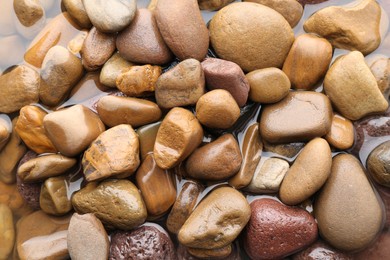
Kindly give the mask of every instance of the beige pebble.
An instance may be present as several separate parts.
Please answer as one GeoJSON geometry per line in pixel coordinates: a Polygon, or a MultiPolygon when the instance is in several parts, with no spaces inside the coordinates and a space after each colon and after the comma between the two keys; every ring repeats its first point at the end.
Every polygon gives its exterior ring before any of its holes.
{"type": "Polygon", "coordinates": [[[67,47],[68,50],[75,55],[80,55],[81,50],[85,40],[88,34],[88,31],[84,30],[82,31],[68,42],[67,47]]]}
{"type": "Polygon", "coordinates": [[[14,246],[15,235],[15,231],[13,219],[13,214],[11,210],[7,205],[0,203],[0,259],[8,259],[8,257],[11,253],[14,246]]]}
{"type": "Polygon", "coordinates": [[[14,0],[13,3],[15,13],[18,19],[21,23],[24,26],[29,27],[33,25],[45,15],[44,9],[39,0],[14,0]]]}
{"type": "Polygon", "coordinates": [[[222,258],[227,257],[231,254],[232,250],[232,245],[230,244],[228,245],[220,248],[214,249],[204,249],[192,248],[188,248],[188,251],[191,255],[201,259],[206,258],[222,258]]]}
{"type": "Polygon", "coordinates": [[[2,149],[7,143],[11,135],[13,129],[12,128],[12,124],[11,120],[9,116],[5,114],[0,114],[0,152],[2,149]]]}
{"type": "Polygon", "coordinates": [[[341,116],[342,115],[335,114],[332,119],[331,129],[330,130],[328,134],[324,137],[328,142],[331,145],[336,148],[341,150],[345,150],[351,148],[354,142],[354,127],[351,121],[341,116]]]}
{"type": "Polygon", "coordinates": [[[390,59],[388,58],[381,58],[377,60],[370,66],[370,69],[372,73],[376,79],[378,86],[381,91],[385,96],[389,96],[390,92],[390,59]]]}
{"type": "Polygon", "coordinates": [[[116,80],[120,74],[121,74],[129,70],[134,64],[123,59],[119,53],[114,53],[114,55],[104,64],[102,69],[100,73],[100,82],[106,86],[115,88],[116,86],[116,80]]]}
{"type": "Polygon", "coordinates": [[[82,28],[89,29],[93,26],[87,14],[82,0],[63,0],[62,2],[64,6],[69,14],[82,28]]]}

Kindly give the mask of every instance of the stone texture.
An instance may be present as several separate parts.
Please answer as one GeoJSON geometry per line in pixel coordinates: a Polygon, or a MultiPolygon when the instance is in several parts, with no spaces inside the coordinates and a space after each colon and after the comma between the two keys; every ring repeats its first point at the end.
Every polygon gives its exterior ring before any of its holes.
{"type": "Polygon", "coordinates": [[[366,166],[367,164],[367,169],[373,179],[378,183],[386,187],[390,187],[390,141],[388,141],[383,143],[378,146],[372,151],[367,159],[366,166]]]}
{"type": "Polygon", "coordinates": [[[234,1],[235,0],[198,0],[198,2],[200,10],[204,10],[213,11],[218,10],[224,7],[234,1]]]}
{"type": "Polygon", "coordinates": [[[121,74],[129,70],[134,64],[125,60],[119,53],[114,53],[114,55],[104,64],[99,77],[101,83],[105,85],[106,86],[114,88],[116,87],[116,80],[120,74],[121,74]]]}
{"type": "Polygon", "coordinates": [[[40,81],[39,74],[33,69],[25,65],[18,65],[12,69],[8,72],[0,76],[0,93],[2,93],[0,96],[0,113],[10,113],[15,112],[22,108],[23,106],[38,102],[38,93],[40,81]]]}
{"type": "Polygon", "coordinates": [[[382,226],[383,213],[379,202],[367,178],[361,165],[357,159],[351,155],[347,154],[340,154],[333,158],[331,173],[329,178],[320,193],[314,205],[314,211],[321,236],[335,248],[346,251],[354,251],[362,249],[370,244],[375,238],[382,226]]]}
{"type": "Polygon", "coordinates": [[[351,148],[354,142],[354,127],[351,121],[337,114],[334,114],[332,120],[331,128],[329,132],[326,134],[324,138],[328,141],[329,144],[336,148],[341,150],[345,150],[351,148]]]}
{"type": "Polygon", "coordinates": [[[204,59],[207,53],[209,44],[209,33],[201,15],[197,1],[198,0],[190,0],[186,1],[178,0],[159,0],[154,11],[158,28],[161,33],[163,39],[175,56],[182,60],[193,58],[200,61],[204,59]]]}
{"type": "Polygon", "coordinates": [[[357,50],[366,55],[377,49],[381,41],[380,34],[380,27],[381,9],[379,5],[376,1],[369,0],[365,0],[352,7],[332,6],[322,9],[311,16],[304,24],[304,30],[307,32],[315,33],[329,40],[334,47],[349,50],[357,50]]]}
{"type": "Polygon", "coordinates": [[[140,147],[140,154],[142,162],[146,158],[148,154],[153,153],[154,147],[155,142],[158,130],[161,124],[161,121],[155,123],[143,126],[137,129],[137,133],[139,137],[140,147]]]}
{"type": "Polygon", "coordinates": [[[217,55],[223,59],[235,62],[246,72],[269,67],[282,67],[283,63],[294,40],[294,34],[289,24],[279,13],[268,7],[253,3],[243,2],[245,3],[233,3],[221,9],[212,19],[209,27],[211,44],[217,55]]]}
{"type": "Polygon", "coordinates": [[[156,103],[147,100],[135,98],[112,96],[105,96],[100,98],[97,104],[97,110],[100,118],[107,126],[112,127],[121,124],[128,124],[135,128],[152,123],[156,122],[160,119],[162,114],[161,110],[156,103]]]}
{"type": "Polygon", "coordinates": [[[155,95],[157,103],[161,108],[171,108],[181,106],[195,105],[199,99],[205,92],[205,77],[200,62],[195,59],[186,59],[170,70],[159,77],[157,81],[155,95]]]}
{"type": "Polygon", "coordinates": [[[350,260],[353,260],[352,256],[348,254],[333,248],[321,240],[317,240],[317,241],[307,248],[296,254],[291,258],[294,260],[306,260],[327,259],[350,260]]]}
{"type": "Polygon", "coordinates": [[[188,247],[203,249],[214,249],[223,247],[229,245],[239,234],[249,220],[250,216],[250,207],[244,196],[241,193],[234,189],[229,187],[222,187],[214,190],[203,200],[200,203],[186,221],[178,233],[178,239],[181,244],[188,247]]]}
{"type": "Polygon", "coordinates": [[[32,211],[31,209],[27,204],[21,195],[16,184],[6,184],[0,181],[0,204],[4,204],[6,205],[11,209],[13,213],[15,218],[19,218],[20,217],[28,214],[32,211]]]}
{"type": "Polygon", "coordinates": [[[371,259],[386,259],[390,254],[389,244],[390,242],[390,234],[388,230],[384,230],[386,231],[381,232],[375,243],[370,246],[361,252],[355,255],[354,254],[354,259],[360,260],[371,259]]]}
{"type": "Polygon", "coordinates": [[[375,78],[366,64],[364,60],[364,56],[359,51],[354,51],[337,59],[332,65],[325,76],[324,87],[326,93],[338,111],[347,118],[352,120],[356,120],[373,113],[380,113],[385,112],[388,107],[388,103],[380,91],[375,78]]]}
{"type": "Polygon", "coordinates": [[[332,108],[329,99],[324,94],[306,91],[307,92],[291,92],[281,101],[275,104],[269,105],[263,109],[260,119],[260,132],[262,137],[266,140],[272,143],[276,143],[299,142],[309,140],[315,137],[320,137],[328,133],[331,127],[332,115],[332,108]]]}
{"type": "Polygon", "coordinates": [[[132,62],[143,64],[151,64],[162,65],[172,61],[173,55],[168,47],[165,43],[157,26],[154,14],[147,9],[139,9],[136,14],[134,19],[128,27],[118,34],[116,45],[122,57],[132,62]]]}
{"type": "Polygon", "coordinates": [[[66,10],[69,14],[82,28],[89,29],[92,27],[92,24],[85,9],[83,2],[83,0],[63,0],[62,2],[66,10]]]}
{"type": "Polygon", "coordinates": [[[15,235],[15,231],[13,219],[13,215],[11,210],[7,205],[0,203],[0,259],[8,259],[8,257],[11,253],[14,246],[15,235]]]}
{"type": "Polygon", "coordinates": [[[385,97],[388,97],[390,93],[390,59],[386,58],[381,58],[377,60],[370,66],[370,69],[376,80],[379,88],[382,93],[383,93],[385,97]]]}
{"type": "Polygon", "coordinates": [[[71,157],[75,156],[88,147],[96,137],[105,130],[104,124],[101,121],[97,115],[83,105],[76,105],[69,108],[66,108],[46,115],[43,122],[45,128],[48,136],[60,153],[66,156],[71,157]]]}
{"type": "Polygon", "coordinates": [[[82,0],[87,14],[92,24],[100,31],[106,33],[114,33],[123,30],[126,26],[130,24],[134,17],[137,9],[137,1],[133,0],[82,0]]]}
{"type": "Polygon", "coordinates": [[[241,107],[245,105],[247,101],[248,97],[248,93],[250,88],[249,83],[244,74],[242,70],[238,65],[233,62],[215,58],[207,58],[201,63],[204,73],[207,87],[211,90],[216,89],[224,89],[228,91],[234,98],[239,106],[241,107]]]}
{"type": "Polygon", "coordinates": [[[274,154],[280,155],[284,157],[291,158],[295,157],[302,149],[305,145],[305,143],[301,142],[290,143],[278,144],[272,144],[264,140],[263,141],[264,151],[267,152],[276,153],[274,154]]]}
{"type": "Polygon", "coordinates": [[[85,40],[88,35],[88,31],[86,30],[82,30],[67,43],[67,49],[72,53],[75,55],[80,55],[81,50],[85,40]]]}
{"type": "Polygon", "coordinates": [[[203,259],[206,258],[220,259],[221,258],[227,257],[231,254],[232,250],[232,248],[231,244],[228,245],[220,248],[214,249],[204,249],[192,248],[188,248],[188,252],[193,256],[203,259]]]}
{"type": "Polygon", "coordinates": [[[192,113],[185,109],[176,107],[171,110],[165,117],[157,133],[156,140],[154,147],[154,156],[157,164],[160,168],[165,169],[173,168],[189,156],[201,143],[203,139],[203,131],[202,127],[196,118],[192,113]]]}
{"type": "Polygon", "coordinates": [[[67,244],[69,252],[71,259],[78,260],[104,260],[108,259],[110,244],[107,234],[102,224],[99,219],[92,214],[86,214],[82,215],[74,213],[70,221],[68,230],[67,239],[67,244]]]}
{"type": "Polygon", "coordinates": [[[288,95],[291,85],[290,81],[286,74],[281,70],[277,68],[267,68],[255,70],[247,74],[246,77],[249,83],[250,87],[249,97],[252,101],[262,103],[275,103],[281,100],[288,95]]]}
{"type": "Polygon", "coordinates": [[[12,124],[11,120],[9,116],[5,114],[0,114],[0,152],[7,143],[11,135],[13,129],[12,128],[12,124]]]}
{"type": "Polygon", "coordinates": [[[66,214],[72,210],[72,205],[70,199],[70,192],[68,195],[69,182],[65,176],[60,176],[58,177],[52,177],[47,179],[42,185],[40,196],[40,207],[44,212],[48,214],[60,216],[66,214]]]}
{"type": "Polygon", "coordinates": [[[17,17],[21,24],[26,27],[31,27],[43,17],[44,17],[45,13],[42,5],[39,0],[14,0],[13,3],[14,10],[17,17]]]}
{"type": "Polygon", "coordinates": [[[295,160],[293,164],[288,171],[282,182],[279,193],[280,198],[283,203],[289,205],[296,205],[311,197],[316,192],[321,188],[329,177],[332,163],[332,154],[329,145],[326,140],[319,138],[315,138],[305,145],[302,151],[295,160]]]}
{"type": "Polygon", "coordinates": [[[17,175],[16,180],[17,191],[25,202],[27,206],[33,210],[40,210],[40,203],[39,203],[41,188],[41,183],[27,183],[23,182],[17,175]]]}
{"type": "Polygon", "coordinates": [[[325,76],[333,56],[333,49],[331,44],[325,39],[312,34],[303,34],[296,38],[283,65],[283,70],[290,80],[293,88],[306,90],[314,88],[319,81],[325,76]]]}
{"type": "Polygon", "coordinates": [[[245,250],[251,259],[255,260],[260,259],[281,259],[302,249],[314,242],[317,238],[317,225],[314,218],[306,211],[302,209],[286,206],[276,200],[270,199],[257,199],[251,203],[251,218],[247,226],[244,236],[244,246],[245,250]]]}
{"type": "Polygon", "coordinates": [[[61,46],[55,46],[48,51],[43,61],[40,73],[41,80],[39,88],[39,98],[41,102],[49,106],[55,106],[57,105],[66,98],[72,88],[76,85],[83,75],[83,67],[80,59],[65,48],[61,46]]]}
{"type": "Polygon", "coordinates": [[[231,94],[227,91],[223,89],[216,89],[211,91],[210,91],[200,97],[196,105],[196,115],[198,119],[201,123],[207,127],[212,128],[223,129],[227,129],[233,126],[238,119],[240,115],[240,109],[238,105],[231,94]]]}

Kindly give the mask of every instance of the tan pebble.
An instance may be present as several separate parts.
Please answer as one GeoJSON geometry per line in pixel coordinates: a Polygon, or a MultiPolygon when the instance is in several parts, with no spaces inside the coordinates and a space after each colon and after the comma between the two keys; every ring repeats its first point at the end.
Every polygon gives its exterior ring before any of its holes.
{"type": "Polygon", "coordinates": [[[200,145],[203,139],[203,129],[196,117],[189,111],[183,108],[175,107],[167,114],[162,122],[157,134],[156,141],[154,147],[154,154],[157,165],[163,169],[167,169],[172,168],[184,160],[200,145]]]}
{"type": "Polygon", "coordinates": [[[385,96],[389,96],[390,92],[390,59],[386,58],[381,58],[377,60],[370,66],[370,69],[372,73],[376,79],[378,86],[381,91],[385,96]]]}
{"type": "Polygon", "coordinates": [[[262,103],[275,103],[281,100],[286,97],[289,92],[291,85],[290,81],[286,74],[278,68],[267,68],[263,69],[255,70],[245,75],[249,83],[250,87],[249,97],[252,101],[262,103]]]}
{"type": "Polygon", "coordinates": [[[369,155],[367,159],[366,164],[367,169],[371,176],[376,182],[385,187],[390,187],[390,170],[388,166],[390,162],[390,141],[387,141],[374,148],[369,155]]]}
{"type": "Polygon", "coordinates": [[[161,75],[162,71],[161,67],[157,66],[147,65],[142,66],[133,66],[127,71],[119,75],[116,80],[116,85],[118,89],[128,96],[135,97],[146,96],[151,95],[155,91],[157,79],[161,75]]]}
{"type": "Polygon", "coordinates": [[[188,248],[188,252],[192,255],[198,258],[222,258],[226,257],[230,255],[232,251],[232,245],[230,244],[228,245],[220,248],[214,249],[204,249],[192,248],[188,248]]]}
{"type": "Polygon", "coordinates": [[[161,124],[161,121],[155,123],[143,126],[137,129],[137,133],[139,137],[140,145],[140,151],[141,161],[145,160],[148,154],[153,153],[154,145],[156,138],[158,130],[161,124]]]}
{"type": "Polygon", "coordinates": [[[3,183],[4,182],[0,181],[0,204],[4,204],[8,206],[12,211],[15,217],[20,217],[28,214],[32,211],[30,207],[28,206],[27,205],[25,201],[21,196],[16,185],[17,184],[11,184],[11,185],[3,183]]]}
{"type": "Polygon", "coordinates": [[[218,10],[233,2],[235,0],[198,0],[198,2],[200,10],[204,10],[213,11],[218,10]]]}
{"type": "Polygon", "coordinates": [[[328,141],[329,144],[336,148],[341,150],[345,150],[351,148],[354,142],[354,127],[351,121],[337,114],[336,113],[333,117],[332,121],[331,128],[328,134],[326,134],[324,138],[328,141]]]}
{"type": "Polygon", "coordinates": [[[68,44],[67,45],[68,50],[72,53],[76,55],[80,55],[81,50],[85,40],[88,34],[88,31],[84,30],[82,31],[80,31],[80,33],[70,40],[68,44]]]}
{"type": "Polygon", "coordinates": [[[114,55],[104,64],[102,69],[100,73],[100,82],[106,86],[115,88],[116,86],[116,80],[119,75],[129,70],[134,64],[123,59],[119,53],[114,53],[114,55]]]}
{"type": "Polygon", "coordinates": [[[30,27],[33,25],[45,15],[44,9],[43,8],[39,0],[14,0],[13,3],[15,13],[20,23],[26,27],[30,27]]]}
{"type": "Polygon", "coordinates": [[[12,128],[12,124],[11,120],[9,116],[5,114],[0,114],[0,152],[2,149],[7,143],[11,135],[13,129],[12,128]]]}
{"type": "Polygon", "coordinates": [[[240,115],[240,109],[238,105],[231,94],[227,91],[222,89],[217,89],[208,92],[200,97],[196,105],[196,115],[198,119],[201,123],[207,127],[211,128],[226,129],[232,127],[239,117],[240,115]]]}
{"type": "Polygon", "coordinates": [[[65,0],[62,2],[64,6],[69,14],[82,28],[89,29],[93,26],[87,14],[82,0],[65,0]]]}
{"type": "Polygon", "coordinates": [[[273,144],[263,140],[264,151],[267,152],[275,153],[284,157],[291,158],[295,157],[302,149],[305,145],[305,143],[301,142],[292,143],[278,144],[273,144]]]}
{"type": "Polygon", "coordinates": [[[61,216],[69,212],[73,209],[68,192],[69,183],[65,176],[60,176],[58,177],[52,177],[47,179],[42,185],[39,201],[40,207],[44,212],[48,214],[61,216]]]}
{"type": "Polygon", "coordinates": [[[8,257],[11,253],[14,246],[15,234],[14,224],[13,219],[13,215],[11,209],[5,204],[1,204],[0,202],[0,259],[8,259],[8,257]]]}

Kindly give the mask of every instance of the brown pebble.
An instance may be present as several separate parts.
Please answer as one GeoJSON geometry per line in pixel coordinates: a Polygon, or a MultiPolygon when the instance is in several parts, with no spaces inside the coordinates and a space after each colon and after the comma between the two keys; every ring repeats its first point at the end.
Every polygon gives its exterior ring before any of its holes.
{"type": "Polygon", "coordinates": [[[200,10],[202,10],[215,11],[220,9],[234,1],[235,0],[198,0],[198,2],[200,10]]]}
{"type": "Polygon", "coordinates": [[[40,196],[40,207],[44,212],[48,214],[60,216],[66,214],[72,210],[72,206],[68,192],[69,182],[64,175],[57,177],[52,177],[47,179],[42,185],[40,196]]]}
{"type": "Polygon", "coordinates": [[[119,75],[129,70],[134,64],[130,62],[127,61],[121,57],[119,53],[114,53],[108,61],[104,64],[99,77],[100,82],[106,86],[114,88],[116,87],[116,80],[119,75]]]}
{"type": "Polygon", "coordinates": [[[370,69],[372,73],[376,79],[378,86],[381,91],[385,96],[389,96],[390,88],[390,59],[388,58],[381,58],[377,60],[370,66],[370,69]]]}
{"type": "Polygon", "coordinates": [[[156,138],[158,130],[161,124],[161,121],[155,123],[143,126],[137,129],[137,133],[139,137],[140,145],[140,151],[141,161],[145,160],[148,154],[153,153],[154,145],[156,138]]]}
{"type": "Polygon", "coordinates": [[[5,114],[0,114],[0,151],[1,151],[8,141],[10,136],[11,136],[12,130],[12,124],[11,120],[9,116],[5,114]]]}
{"type": "Polygon", "coordinates": [[[93,26],[87,14],[82,0],[63,0],[62,2],[64,6],[69,14],[82,28],[89,29],[93,26]]]}
{"type": "Polygon", "coordinates": [[[13,214],[10,208],[5,204],[0,203],[0,255],[0,259],[8,259],[8,257],[11,253],[14,246],[15,236],[15,230],[14,225],[13,214]]]}
{"type": "Polygon", "coordinates": [[[21,24],[26,27],[31,27],[43,17],[44,17],[44,10],[42,5],[40,1],[38,0],[14,0],[13,3],[14,10],[17,17],[21,24]]]}
{"type": "Polygon", "coordinates": [[[226,257],[230,255],[232,251],[232,245],[230,244],[228,245],[220,248],[214,249],[204,249],[192,248],[188,248],[188,252],[192,255],[199,258],[222,258],[226,257]]]}
{"type": "Polygon", "coordinates": [[[332,247],[323,241],[321,240],[317,240],[317,241],[307,248],[296,254],[291,258],[294,260],[318,260],[322,259],[353,260],[352,256],[348,254],[338,250],[332,247]]]}
{"type": "Polygon", "coordinates": [[[390,187],[390,167],[389,169],[390,161],[390,141],[387,141],[375,147],[375,148],[369,155],[367,159],[366,166],[372,178],[378,183],[386,187],[390,187]]]}
{"type": "Polygon", "coordinates": [[[328,141],[329,144],[336,148],[341,150],[345,150],[351,148],[354,142],[354,127],[351,121],[335,113],[332,119],[331,127],[330,131],[326,134],[324,138],[328,141]]]}

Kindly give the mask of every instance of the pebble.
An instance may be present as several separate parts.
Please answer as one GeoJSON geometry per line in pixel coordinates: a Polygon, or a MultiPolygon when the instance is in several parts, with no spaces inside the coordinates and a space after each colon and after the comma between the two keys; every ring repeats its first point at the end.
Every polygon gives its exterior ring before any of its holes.
{"type": "Polygon", "coordinates": [[[255,70],[247,74],[246,77],[249,83],[250,87],[249,97],[252,101],[262,103],[275,103],[281,100],[288,95],[291,85],[290,81],[286,74],[281,70],[277,68],[267,68],[255,70]]]}
{"type": "Polygon", "coordinates": [[[387,141],[377,146],[377,147],[372,151],[367,159],[366,166],[367,164],[367,169],[373,179],[378,183],[389,188],[390,186],[390,141],[387,141]]]}
{"type": "Polygon", "coordinates": [[[148,218],[159,217],[166,213],[174,203],[176,198],[176,185],[174,180],[174,176],[169,172],[158,167],[152,154],[147,156],[138,169],[136,173],[136,179],[137,187],[140,189],[142,197],[144,200],[148,213],[148,218]]]}
{"type": "Polygon", "coordinates": [[[250,88],[249,83],[244,74],[242,70],[238,65],[233,62],[215,58],[207,58],[201,63],[204,73],[207,87],[211,90],[218,89],[224,89],[228,91],[234,98],[239,106],[242,107],[246,104],[248,97],[248,93],[250,88]]]}
{"type": "Polygon", "coordinates": [[[345,251],[356,251],[364,248],[373,242],[379,232],[382,228],[383,213],[380,203],[368,180],[360,163],[355,157],[349,154],[340,154],[333,158],[331,173],[329,178],[319,194],[314,206],[314,211],[321,236],[335,248],[345,251]]]}
{"type": "Polygon", "coordinates": [[[97,111],[101,119],[107,126],[112,127],[121,124],[128,124],[135,128],[152,123],[156,122],[161,118],[162,114],[161,110],[156,103],[143,99],[127,97],[109,96],[105,96],[100,98],[97,104],[97,111]]]}
{"type": "Polygon", "coordinates": [[[44,153],[56,153],[57,151],[52,142],[48,137],[45,129],[43,123],[44,117],[48,114],[44,110],[37,106],[32,105],[28,105],[21,108],[19,112],[19,117],[17,121],[15,126],[15,130],[26,145],[30,149],[39,154],[44,153]]]}
{"type": "Polygon", "coordinates": [[[156,83],[158,79],[162,72],[161,66],[143,65],[145,66],[133,66],[127,71],[119,75],[116,80],[116,87],[126,95],[132,97],[136,97],[149,96],[153,94],[156,88],[156,83]]]}
{"type": "Polygon", "coordinates": [[[70,220],[67,237],[67,244],[69,252],[71,259],[78,260],[104,260],[108,259],[109,254],[110,244],[108,236],[100,220],[96,218],[94,214],[86,214],[82,215],[74,213],[70,220]]]}
{"type": "Polygon", "coordinates": [[[217,259],[228,257],[232,252],[232,245],[230,244],[228,245],[220,248],[214,249],[204,249],[192,248],[188,248],[188,252],[193,256],[203,259],[205,258],[208,259],[210,258],[217,259]]]}
{"type": "Polygon", "coordinates": [[[332,163],[332,154],[329,145],[325,139],[320,138],[316,138],[308,142],[296,159],[284,178],[280,188],[279,195],[282,202],[288,205],[296,205],[308,199],[324,185],[330,174],[332,163]]]}
{"type": "Polygon", "coordinates": [[[107,33],[114,33],[122,30],[131,23],[135,15],[137,8],[137,1],[133,0],[82,0],[87,14],[91,22],[100,32],[107,33]]]}
{"type": "Polygon", "coordinates": [[[338,149],[342,150],[346,150],[352,147],[352,146],[354,142],[354,127],[351,121],[337,114],[334,114],[332,120],[331,128],[329,132],[326,134],[324,138],[328,141],[329,144],[338,149]]]}
{"type": "Polygon", "coordinates": [[[116,80],[120,74],[121,74],[129,70],[134,64],[125,60],[119,53],[114,53],[114,54],[103,66],[100,74],[100,78],[99,78],[101,83],[109,87],[115,88],[116,86],[116,80]]]}
{"type": "Polygon", "coordinates": [[[13,3],[14,10],[17,17],[21,24],[26,27],[31,27],[45,15],[45,12],[39,0],[14,0],[13,3]]]}
{"type": "Polygon", "coordinates": [[[377,113],[384,113],[388,107],[388,103],[380,91],[375,78],[366,64],[362,52],[354,51],[337,59],[332,65],[325,76],[324,85],[324,90],[338,111],[347,118],[353,120],[357,120],[370,114],[377,113]]]}
{"type": "Polygon", "coordinates": [[[311,5],[313,4],[317,4],[328,1],[329,0],[298,0],[298,2],[302,4],[304,6],[307,4],[311,5]]]}
{"type": "Polygon", "coordinates": [[[132,62],[143,64],[149,64],[162,65],[170,62],[173,58],[173,54],[165,43],[157,26],[156,20],[153,12],[147,9],[139,9],[134,19],[130,25],[118,34],[116,45],[122,57],[132,62]]]}
{"type": "Polygon", "coordinates": [[[0,114],[0,152],[2,149],[7,143],[11,135],[13,129],[12,128],[12,123],[10,117],[6,114],[0,114]]]}
{"type": "Polygon", "coordinates": [[[260,161],[263,148],[262,141],[259,132],[259,124],[255,123],[249,127],[246,131],[241,145],[242,161],[241,167],[238,173],[229,179],[229,184],[237,189],[240,189],[248,185],[251,181],[255,172],[257,166],[260,161]]]}
{"type": "Polygon", "coordinates": [[[390,92],[390,59],[388,58],[381,58],[377,60],[370,66],[370,69],[376,80],[379,88],[382,93],[386,96],[389,96],[390,92]]]}
{"type": "MultiPolygon", "coordinates": [[[[18,35],[11,35],[9,36],[1,37],[0,40],[0,67],[4,69],[12,65],[21,63],[23,59],[23,55],[25,51],[25,48],[22,37],[18,35]],[[9,46],[13,46],[10,49],[9,46]]],[[[1,25],[1,20],[0,23],[1,25]]]]}
{"type": "Polygon", "coordinates": [[[283,65],[283,70],[290,80],[293,88],[308,90],[314,88],[319,81],[325,76],[331,62],[333,54],[333,49],[331,44],[325,39],[312,34],[303,34],[296,38],[283,65]]]}
{"type": "Polygon", "coordinates": [[[277,143],[300,142],[310,140],[316,137],[320,137],[328,133],[331,127],[332,115],[332,108],[328,97],[321,93],[307,91],[303,92],[291,92],[281,102],[264,107],[260,119],[260,132],[262,137],[266,140],[272,143],[277,143]]]}
{"type": "Polygon", "coordinates": [[[167,229],[172,233],[177,234],[194,209],[196,205],[197,201],[203,190],[203,187],[199,183],[192,181],[186,181],[183,185],[178,196],[177,197],[169,214],[166,223],[167,229]]]}
{"type": "Polygon", "coordinates": [[[137,133],[139,137],[140,147],[140,151],[141,161],[145,160],[148,154],[153,153],[155,140],[156,140],[157,133],[159,128],[161,124],[161,121],[155,123],[143,126],[137,129],[137,133]]]}
{"type": "Polygon", "coordinates": [[[65,48],[60,46],[55,46],[48,51],[43,61],[40,73],[41,80],[39,88],[39,97],[42,103],[49,106],[55,106],[57,105],[66,98],[72,88],[76,85],[83,75],[83,67],[80,59],[65,48]]]}
{"type": "Polygon", "coordinates": [[[314,33],[329,40],[335,48],[359,51],[366,55],[377,49],[381,42],[380,31],[380,27],[381,9],[379,5],[376,1],[364,0],[352,7],[334,6],[327,7],[320,10],[313,14],[303,25],[306,32],[314,33]]]}
{"type": "Polygon", "coordinates": [[[168,259],[173,260],[177,259],[174,244],[164,229],[155,224],[153,225],[145,225],[131,231],[116,231],[111,237],[111,243],[109,259],[111,260],[118,259],[168,259]]]}
{"type": "Polygon", "coordinates": [[[170,70],[159,77],[157,81],[155,93],[156,100],[158,105],[163,108],[171,108],[181,106],[195,105],[199,99],[205,92],[205,76],[200,62],[195,59],[186,59],[170,70]]]}
{"type": "Polygon", "coordinates": [[[348,254],[331,247],[323,241],[321,240],[317,240],[317,241],[307,248],[296,254],[291,258],[294,260],[306,260],[327,259],[348,260],[353,260],[352,256],[348,254]]]}
{"type": "Polygon", "coordinates": [[[261,164],[256,168],[252,179],[249,184],[249,185],[244,189],[254,193],[259,194],[277,193],[284,178],[289,169],[289,165],[287,161],[279,158],[274,158],[272,157],[267,159],[261,164]]]}
{"type": "Polygon", "coordinates": [[[281,68],[286,57],[294,40],[294,34],[288,22],[279,13],[268,7],[254,3],[242,2],[244,3],[234,3],[227,6],[218,11],[211,21],[209,27],[211,44],[217,55],[223,59],[235,62],[245,71],[248,72],[258,69],[273,67],[281,68]]]}
{"type": "Polygon", "coordinates": [[[240,109],[238,105],[231,94],[227,90],[221,89],[216,89],[211,91],[210,91],[200,97],[196,105],[196,116],[202,125],[211,128],[223,129],[227,129],[233,126],[238,119],[240,115],[240,109]]]}
{"type": "Polygon", "coordinates": [[[229,187],[222,187],[214,190],[203,200],[199,204],[191,214],[178,233],[178,239],[181,244],[188,247],[203,249],[214,249],[223,247],[229,245],[238,236],[249,220],[250,216],[250,207],[244,196],[238,191],[229,187]]]}
{"type": "Polygon", "coordinates": [[[114,52],[116,48],[115,44],[116,38],[116,34],[109,34],[103,33],[97,30],[94,26],[89,32],[83,44],[81,51],[82,63],[85,69],[89,71],[97,70],[103,66],[110,58],[114,52]]]}
{"type": "Polygon", "coordinates": [[[44,212],[48,214],[60,216],[66,214],[72,210],[72,206],[68,192],[69,183],[65,176],[60,176],[58,177],[51,177],[45,180],[45,181],[42,185],[40,196],[40,207],[44,212]]]}
{"type": "Polygon", "coordinates": [[[82,30],[74,37],[68,42],[67,47],[68,50],[75,55],[79,56],[83,45],[85,40],[88,35],[88,31],[86,30],[82,30]]]}
{"type": "Polygon", "coordinates": [[[25,201],[22,197],[20,192],[18,192],[18,189],[15,183],[10,185],[6,184],[1,181],[0,182],[0,204],[4,204],[8,206],[11,210],[12,211],[15,218],[18,218],[22,216],[26,215],[31,212],[31,208],[27,205],[25,201]]]}
{"type": "Polygon", "coordinates": [[[83,0],[63,0],[62,2],[66,10],[69,14],[82,28],[86,29],[90,29],[92,26],[92,24],[89,18],[83,3],[83,0]]]}
{"type": "Polygon", "coordinates": [[[204,59],[207,53],[209,44],[209,32],[204,22],[200,12],[197,0],[190,0],[186,1],[178,0],[158,0],[154,13],[158,28],[165,42],[176,57],[182,60],[192,58],[200,61],[204,59]]]}
{"type": "Polygon", "coordinates": [[[260,259],[280,259],[292,254],[310,245],[316,240],[318,235],[317,226],[314,217],[304,210],[300,208],[286,206],[276,200],[270,199],[257,199],[250,204],[251,210],[251,218],[247,226],[246,232],[244,234],[244,246],[245,250],[251,259],[255,260],[260,259]]]}
{"type": "Polygon", "coordinates": [[[13,215],[11,209],[5,204],[0,203],[0,259],[8,259],[8,257],[11,253],[14,246],[15,235],[15,231],[13,219],[13,215]]]}
{"type": "Polygon", "coordinates": [[[83,170],[86,181],[96,181],[108,178],[114,176],[117,178],[123,178],[132,175],[136,170],[140,164],[139,153],[139,142],[137,134],[130,125],[122,124],[111,128],[102,133],[93,141],[88,149],[84,153],[82,161],[83,170]]]}
{"type": "Polygon", "coordinates": [[[83,105],[77,105],[53,112],[45,116],[43,124],[48,136],[60,153],[66,156],[71,157],[75,156],[85,150],[105,129],[104,125],[97,115],[83,105]]]}
{"type": "Polygon", "coordinates": [[[39,74],[33,69],[25,65],[18,65],[6,73],[0,76],[0,113],[10,113],[15,112],[19,110],[24,106],[33,103],[37,103],[39,99],[38,94],[40,82],[39,74]]]}
{"type": "Polygon", "coordinates": [[[171,109],[165,117],[162,122],[157,133],[156,140],[154,146],[154,156],[158,166],[163,169],[169,169],[174,167],[186,159],[201,143],[203,139],[203,129],[196,117],[189,111],[183,108],[177,107],[171,109]]]}
{"type": "Polygon", "coordinates": [[[295,0],[246,0],[243,2],[252,2],[264,5],[273,9],[282,15],[288,22],[292,28],[296,26],[299,22],[303,14],[303,8],[301,4],[297,1],[295,0]]]}
{"type": "Polygon", "coordinates": [[[15,183],[16,179],[16,173],[19,160],[21,159],[26,152],[27,148],[26,147],[15,130],[15,125],[19,117],[16,117],[12,120],[13,130],[8,142],[0,152],[0,181],[5,182],[3,183],[10,184],[15,183]]]}
{"type": "Polygon", "coordinates": [[[67,231],[69,224],[70,216],[58,217],[49,216],[42,211],[37,211],[20,220],[17,224],[16,245],[15,245],[18,255],[21,260],[32,259],[68,259],[69,257],[67,245],[67,231]]]}
{"type": "Polygon", "coordinates": [[[240,170],[242,162],[242,157],[238,143],[232,134],[224,134],[213,141],[195,150],[189,157],[186,162],[185,166],[188,176],[199,180],[214,181],[224,180],[236,174],[240,170]]]}
{"type": "Polygon", "coordinates": [[[77,160],[73,158],[69,158],[65,157],[60,154],[48,154],[50,155],[45,155],[34,158],[20,165],[17,170],[17,173],[20,179],[24,182],[36,182],[43,181],[48,178],[58,176],[63,174],[77,164],[77,160]]]}

